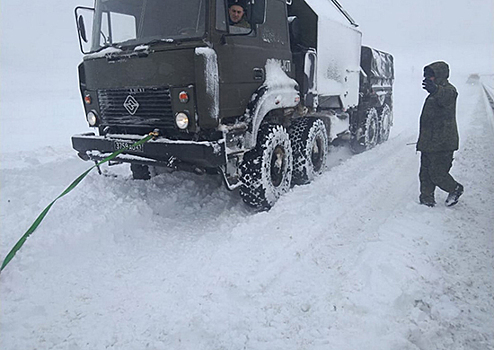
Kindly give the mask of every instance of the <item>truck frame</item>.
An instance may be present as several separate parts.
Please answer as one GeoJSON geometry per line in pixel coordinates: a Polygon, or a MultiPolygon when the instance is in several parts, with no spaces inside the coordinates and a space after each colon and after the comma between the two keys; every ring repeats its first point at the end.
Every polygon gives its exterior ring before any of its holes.
{"type": "Polygon", "coordinates": [[[354,152],[361,152],[387,140],[393,120],[392,110],[393,58],[390,54],[361,45],[361,34],[356,23],[337,0],[191,0],[187,2],[175,0],[95,0],[95,8],[77,7],[75,13],[80,45],[85,56],[78,68],[81,94],[88,124],[96,131],[72,136],[73,147],[82,159],[96,161],[103,159],[116,150],[129,146],[149,132],[159,135],[141,146],[128,148],[114,160],[119,163],[130,163],[134,179],[149,179],[152,168],[161,167],[192,171],[199,174],[220,173],[230,191],[237,188],[244,202],[259,209],[269,209],[291,186],[308,183],[324,171],[330,144],[342,141],[350,142],[354,152]],[[248,25],[241,27],[230,21],[228,10],[233,5],[241,5],[248,25]]]}

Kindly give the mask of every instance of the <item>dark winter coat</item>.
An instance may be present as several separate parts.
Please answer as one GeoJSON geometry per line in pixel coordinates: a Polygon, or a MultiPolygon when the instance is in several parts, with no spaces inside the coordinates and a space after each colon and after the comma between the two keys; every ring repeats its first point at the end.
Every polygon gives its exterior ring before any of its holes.
{"type": "Polygon", "coordinates": [[[453,151],[458,150],[459,142],[459,138],[456,120],[456,102],[458,94],[455,87],[448,82],[449,74],[449,66],[444,62],[434,62],[428,66],[434,71],[435,81],[434,81],[437,86],[437,90],[426,98],[422,111],[420,119],[420,131],[417,146],[417,151],[428,152],[453,151]]]}
{"type": "Polygon", "coordinates": [[[240,21],[236,23],[232,22],[230,18],[229,23],[230,24],[228,25],[242,28],[246,28],[250,29],[251,28],[249,22],[246,20],[245,15],[244,15],[240,21]]]}

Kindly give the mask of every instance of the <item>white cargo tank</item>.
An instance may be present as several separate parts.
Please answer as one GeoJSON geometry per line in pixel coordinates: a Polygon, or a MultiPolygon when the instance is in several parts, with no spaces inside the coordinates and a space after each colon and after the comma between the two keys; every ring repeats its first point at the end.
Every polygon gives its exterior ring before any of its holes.
{"type": "Polygon", "coordinates": [[[317,16],[317,89],[319,108],[335,108],[339,104],[345,109],[357,106],[359,97],[359,83],[361,44],[362,33],[357,29],[357,25],[336,0],[305,0],[317,16]]]}

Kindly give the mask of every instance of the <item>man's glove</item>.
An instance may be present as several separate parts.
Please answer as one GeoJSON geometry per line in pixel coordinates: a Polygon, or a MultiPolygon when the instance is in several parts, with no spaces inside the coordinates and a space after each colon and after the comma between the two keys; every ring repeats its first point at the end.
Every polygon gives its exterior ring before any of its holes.
{"type": "Polygon", "coordinates": [[[424,79],[422,83],[422,85],[423,89],[427,90],[430,94],[432,94],[436,92],[438,88],[436,84],[430,79],[424,79]]]}

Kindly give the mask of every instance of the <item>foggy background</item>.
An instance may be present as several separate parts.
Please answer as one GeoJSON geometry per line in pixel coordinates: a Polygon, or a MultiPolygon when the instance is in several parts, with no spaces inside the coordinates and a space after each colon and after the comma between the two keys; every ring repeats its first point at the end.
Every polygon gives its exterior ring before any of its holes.
{"type": "Polygon", "coordinates": [[[359,0],[342,0],[340,2],[354,18],[363,34],[363,44],[375,47],[384,51],[388,51],[394,55],[397,70],[418,69],[421,75],[422,67],[433,61],[444,60],[450,64],[453,75],[476,73],[485,74],[492,74],[494,70],[494,1],[490,0],[415,0],[411,1],[377,0],[371,2],[359,0]]]}

